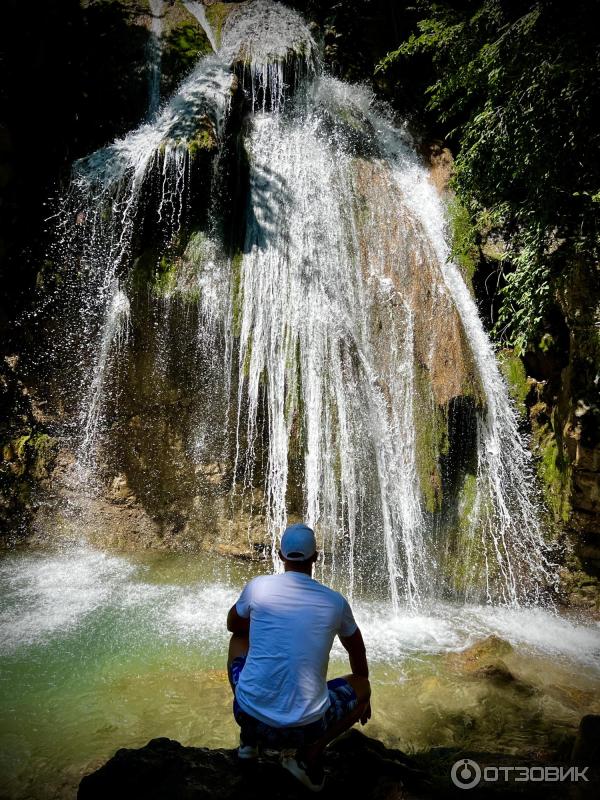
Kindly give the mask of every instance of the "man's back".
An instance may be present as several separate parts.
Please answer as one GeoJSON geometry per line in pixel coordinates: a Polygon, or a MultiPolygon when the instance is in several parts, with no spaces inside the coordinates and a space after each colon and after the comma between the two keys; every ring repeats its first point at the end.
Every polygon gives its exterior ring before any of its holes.
{"type": "Polygon", "coordinates": [[[244,618],[250,617],[250,649],[236,692],[236,698],[242,710],[256,718],[275,727],[283,727],[305,725],[322,717],[329,704],[326,677],[330,651],[336,634],[345,637],[352,636],[357,627],[348,604],[342,595],[321,584],[302,572],[288,571],[282,574],[263,576],[254,579],[246,586],[236,605],[237,613],[244,618]]]}

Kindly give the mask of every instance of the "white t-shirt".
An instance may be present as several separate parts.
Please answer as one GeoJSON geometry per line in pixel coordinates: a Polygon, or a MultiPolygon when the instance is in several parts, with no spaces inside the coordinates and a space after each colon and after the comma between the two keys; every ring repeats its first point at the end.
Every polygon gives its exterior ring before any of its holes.
{"type": "Polygon", "coordinates": [[[250,646],[247,660],[236,689],[236,699],[242,710],[259,720],[275,727],[306,725],[322,717],[329,705],[326,677],[330,651],[336,634],[345,637],[351,636],[357,628],[350,606],[341,594],[325,586],[304,573],[289,571],[282,574],[259,576],[247,584],[236,604],[238,616],[250,619],[250,646]]]}

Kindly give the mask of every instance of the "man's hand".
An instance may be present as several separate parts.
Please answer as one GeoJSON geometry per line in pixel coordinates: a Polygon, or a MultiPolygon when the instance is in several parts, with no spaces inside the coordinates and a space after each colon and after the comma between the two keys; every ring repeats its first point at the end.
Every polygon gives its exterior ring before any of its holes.
{"type": "Polygon", "coordinates": [[[371,702],[369,701],[363,713],[360,718],[361,725],[366,725],[371,717],[372,713],[371,706],[371,702]]]}

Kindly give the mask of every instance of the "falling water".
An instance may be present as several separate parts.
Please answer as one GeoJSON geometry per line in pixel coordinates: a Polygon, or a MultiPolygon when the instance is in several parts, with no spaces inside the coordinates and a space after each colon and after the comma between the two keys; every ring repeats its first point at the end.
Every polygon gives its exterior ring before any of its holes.
{"type": "MultiPolygon", "coordinates": [[[[92,381],[89,390],[82,407],[81,426],[83,432],[82,451],[84,455],[89,454],[97,436],[102,412],[102,399],[105,382],[108,372],[110,359],[118,357],[127,343],[130,331],[130,302],[123,290],[115,282],[106,311],[106,316],[102,326],[102,333],[92,381]]],[[[83,460],[78,464],[85,474],[90,464],[83,460]]]]}
{"type": "Polygon", "coordinates": [[[210,43],[212,48],[215,53],[218,51],[218,45],[212,28],[207,18],[205,6],[202,3],[195,0],[184,0],[184,5],[189,12],[195,17],[204,31],[210,43]]]}
{"type": "MultiPolygon", "coordinates": [[[[126,296],[141,229],[148,218],[160,229],[163,243],[176,243],[191,202],[192,160],[190,148],[201,122],[218,141],[222,140],[233,91],[245,98],[250,115],[239,139],[250,168],[243,251],[218,237],[215,219],[208,236],[193,233],[181,258],[197,272],[199,340],[206,368],[223,374],[237,411],[232,496],[264,489],[263,513],[274,550],[291,513],[303,516],[318,529],[324,554],[320,572],[352,592],[370,584],[386,587],[394,610],[402,600],[413,604],[434,591],[483,595],[509,603],[532,596],[551,575],[542,540],[531,463],[490,344],[459,270],[449,260],[443,209],[408,136],[366,90],[321,75],[315,42],[300,15],[268,0],[255,0],[235,7],[224,24],[219,54],[203,59],[156,120],[76,165],[71,193],[65,203],[65,239],[78,238],[85,278],[80,300],[83,335],[90,343],[81,417],[80,463],[94,465],[108,374],[119,344],[126,346],[129,306],[126,296]],[[451,405],[471,407],[476,429],[475,498],[456,523],[438,498],[447,500],[437,472],[453,446],[445,430],[451,405]],[[302,485],[301,508],[292,499],[294,485],[302,485]],[[458,564],[467,575],[459,587],[458,564]]],[[[456,492],[465,494],[469,479],[468,464],[459,464],[456,492]]]]}
{"type": "Polygon", "coordinates": [[[166,243],[176,235],[182,222],[189,187],[190,167],[190,146],[198,132],[198,120],[205,120],[211,135],[218,139],[222,134],[231,94],[232,75],[214,56],[201,61],[153,123],[145,124],[128,136],[76,163],[70,189],[62,204],[60,231],[63,252],[77,251],[77,263],[83,266],[81,282],[78,286],[84,353],[83,358],[93,365],[85,374],[80,415],[79,464],[90,467],[94,462],[106,386],[106,372],[110,365],[116,320],[122,315],[124,304],[121,300],[121,277],[126,275],[134,256],[135,240],[141,220],[150,209],[166,243]],[[158,184],[158,190],[153,192],[152,181],[158,184]]]}
{"type": "Polygon", "coordinates": [[[161,41],[163,24],[164,0],[149,0],[151,15],[151,21],[150,36],[148,46],[149,55],[148,59],[149,63],[149,85],[148,118],[152,118],[158,110],[160,101],[160,91],[161,69],[162,50],[161,41]]]}
{"type": "Polygon", "coordinates": [[[226,62],[233,65],[241,75],[243,88],[249,90],[252,109],[265,111],[268,105],[275,110],[280,110],[285,102],[286,92],[290,85],[297,89],[302,79],[313,73],[317,65],[317,47],[308,27],[299,15],[284,6],[265,0],[254,0],[247,4],[242,4],[229,15],[223,27],[220,54],[226,62]]]}

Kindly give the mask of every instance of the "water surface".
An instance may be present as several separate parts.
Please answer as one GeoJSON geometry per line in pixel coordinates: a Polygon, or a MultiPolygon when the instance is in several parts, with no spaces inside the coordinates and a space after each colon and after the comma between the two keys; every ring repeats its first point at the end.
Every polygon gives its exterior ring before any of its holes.
{"type": "MultiPolygon", "coordinates": [[[[226,613],[245,581],[255,574],[270,571],[271,563],[250,563],[207,554],[109,554],[82,544],[52,549],[24,550],[4,554],[0,561],[0,796],[14,798],[73,797],[81,775],[100,764],[121,746],[141,746],[155,736],[169,736],[187,745],[234,747],[238,732],[230,714],[231,699],[224,666],[228,635],[225,628],[226,613]]],[[[514,753],[553,750],[564,736],[572,734],[582,714],[600,710],[600,628],[596,623],[555,615],[547,611],[436,604],[417,613],[405,611],[392,618],[387,601],[373,597],[353,600],[356,616],[364,634],[372,667],[374,690],[373,719],[365,731],[409,752],[436,746],[460,746],[514,753]],[[455,654],[493,633],[512,644],[512,649],[501,656],[514,681],[476,677],[455,654]]],[[[330,669],[331,675],[347,671],[343,650],[335,646],[330,669]]]]}

